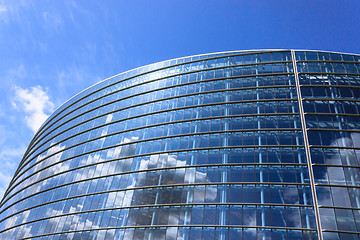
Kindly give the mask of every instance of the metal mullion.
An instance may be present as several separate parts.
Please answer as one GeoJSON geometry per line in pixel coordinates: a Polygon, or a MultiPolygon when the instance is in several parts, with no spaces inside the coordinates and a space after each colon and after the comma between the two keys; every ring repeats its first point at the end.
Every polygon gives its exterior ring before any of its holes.
{"type": "Polygon", "coordinates": [[[294,50],[291,50],[292,59],[294,71],[296,85],[299,104],[299,108],[304,139],[305,149],[306,153],[309,172],[311,189],[313,197],[314,209],[316,221],[317,229],[319,240],[323,240],[322,232],[321,227],[320,216],[318,206],[316,191],[315,187],[315,183],[313,171],[311,158],[310,149],[307,132],[306,129],[306,125],[304,111],[301,94],[299,79],[299,74],[297,70],[297,63],[294,50]]]}
{"type": "MultiPolygon", "coordinates": [[[[259,146],[262,146],[261,122],[261,118],[257,118],[258,140],[258,142],[259,146]]],[[[259,79],[256,75],[256,100],[259,100],[260,98],[259,85],[259,79]]],[[[261,210],[261,226],[265,227],[265,212],[263,207],[261,210]]],[[[260,186],[260,202],[263,203],[264,203],[264,186],[260,186]]],[[[260,176],[259,182],[263,182],[264,175],[263,168],[264,167],[260,167],[260,176]]],[[[263,162],[263,158],[261,148],[259,148],[259,162],[261,163],[263,162]]],[[[260,112],[260,108],[259,104],[260,103],[256,104],[256,114],[259,114],[260,112]]],[[[255,71],[255,75],[259,74],[258,73],[258,68],[256,68],[255,71]]],[[[263,240],[265,239],[265,236],[263,236],[263,240]]],[[[257,61],[258,59],[259,58],[254,59],[257,61]]],[[[264,139],[265,141],[267,140],[265,139],[264,139]]]]}
{"type": "MultiPolygon", "coordinates": [[[[228,134],[227,134],[230,129],[230,125],[228,121],[226,121],[225,124],[225,130],[222,134],[223,136],[221,141],[221,145],[226,148],[224,148],[223,151],[220,151],[221,162],[223,164],[219,166],[220,180],[223,183],[228,183],[228,175],[226,169],[227,167],[224,165],[228,164],[229,160],[229,149],[225,147],[229,147],[230,138],[228,134]]],[[[225,93],[225,104],[223,105],[225,109],[225,117],[228,117],[230,114],[229,104],[230,100],[229,89],[231,89],[229,78],[225,79],[225,89],[229,90],[228,91],[224,91],[225,93]]],[[[220,225],[221,226],[225,225],[227,216],[226,215],[226,211],[224,208],[224,206],[220,206],[219,226],[220,225]]],[[[220,203],[224,203],[228,202],[227,190],[223,189],[227,186],[224,186],[217,189],[221,190],[220,191],[220,203]]],[[[221,231],[220,238],[220,240],[224,240],[225,239],[225,235],[223,231],[221,231]]],[[[227,70],[225,73],[226,77],[231,77],[227,70]]]]}
{"type": "MultiPolygon", "coordinates": [[[[303,167],[299,169],[300,173],[300,179],[301,183],[305,183],[305,179],[303,167]]],[[[303,190],[302,197],[304,204],[307,204],[308,202],[308,200],[305,192],[303,190]]],[[[302,163],[301,154],[298,148],[297,153],[297,157],[298,163],[302,163]]],[[[296,140],[295,138],[296,144],[296,145],[300,145],[300,140],[298,135],[296,135],[296,140]]],[[[293,125],[294,123],[294,128],[298,128],[297,123],[297,122],[294,118],[293,125]]],[[[292,113],[295,113],[295,107],[293,103],[292,106],[292,113]]],[[[310,220],[308,215],[306,215],[306,222],[308,223],[310,220]]],[[[292,92],[290,90],[290,97],[292,98],[294,97],[292,92]]],[[[302,211],[301,208],[300,211],[302,211]]],[[[289,82],[290,84],[290,79],[289,82]]],[[[298,186],[297,189],[298,191],[298,186]]]]}

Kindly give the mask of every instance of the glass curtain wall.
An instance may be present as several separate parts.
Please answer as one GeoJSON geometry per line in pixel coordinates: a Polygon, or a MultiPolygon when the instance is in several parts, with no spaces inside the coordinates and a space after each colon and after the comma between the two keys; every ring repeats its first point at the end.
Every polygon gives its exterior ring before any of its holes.
{"type": "Polygon", "coordinates": [[[296,55],[302,99],[304,109],[312,163],[322,231],[324,239],[358,239],[360,230],[360,194],[359,190],[360,132],[360,117],[359,113],[360,107],[360,97],[359,56],[322,52],[310,52],[298,51],[296,55]]]}
{"type": "Polygon", "coordinates": [[[175,59],[146,66],[123,73],[98,83],[75,96],[54,112],[34,137],[0,204],[0,237],[6,239],[182,239],[222,239],[358,239],[360,232],[359,166],[360,146],[359,114],[360,78],[360,57],[355,55],[310,51],[275,50],[218,53],[175,59]]]}

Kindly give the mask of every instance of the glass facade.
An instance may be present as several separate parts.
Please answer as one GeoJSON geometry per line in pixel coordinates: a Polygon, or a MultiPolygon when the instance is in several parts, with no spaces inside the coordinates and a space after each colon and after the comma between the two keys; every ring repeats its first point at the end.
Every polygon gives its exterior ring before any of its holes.
{"type": "Polygon", "coordinates": [[[0,205],[0,239],[117,239],[122,240],[139,239],[217,239],[221,240],[242,239],[325,239],[360,239],[360,56],[340,53],[292,50],[253,50],[198,55],[161,62],[132,70],[105,80],[79,93],[54,112],[35,135],[0,205]]]}

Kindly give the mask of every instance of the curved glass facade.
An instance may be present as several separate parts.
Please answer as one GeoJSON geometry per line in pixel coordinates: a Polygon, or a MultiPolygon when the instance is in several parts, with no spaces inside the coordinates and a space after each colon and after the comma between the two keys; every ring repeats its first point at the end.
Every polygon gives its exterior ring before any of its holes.
{"type": "Polygon", "coordinates": [[[255,50],[219,53],[175,59],[138,68],[105,80],[81,92],[56,110],[43,125],[33,139],[0,205],[0,238],[5,239],[175,239],[217,239],[221,240],[242,239],[360,239],[360,56],[340,53],[292,50],[255,50]]]}

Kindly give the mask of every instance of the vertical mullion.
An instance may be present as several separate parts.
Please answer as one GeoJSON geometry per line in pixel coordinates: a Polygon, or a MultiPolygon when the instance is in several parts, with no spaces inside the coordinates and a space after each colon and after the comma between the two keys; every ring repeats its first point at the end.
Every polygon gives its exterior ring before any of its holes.
{"type": "MultiPolygon", "coordinates": [[[[256,106],[256,112],[257,116],[262,112],[260,112],[260,95],[259,86],[260,88],[259,82],[260,80],[258,76],[259,73],[258,70],[259,65],[255,65],[256,83],[256,101],[257,99],[256,106]]],[[[257,117],[257,122],[256,121],[257,126],[256,127],[258,131],[258,145],[260,146],[258,150],[259,150],[258,155],[259,159],[259,163],[261,164],[263,163],[262,148],[261,149],[262,143],[261,120],[261,118],[257,117]]],[[[263,169],[264,171],[263,165],[260,165],[260,171],[259,182],[261,183],[260,188],[260,203],[263,204],[265,203],[264,196],[264,184],[263,186],[264,178],[264,174],[263,169]]],[[[265,228],[265,211],[263,206],[261,209],[261,226],[265,228]]],[[[263,235],[261,239],[265,240],[266,235],[263,235]]],[[[258,63],[258,58],[256,58],[254,62],[258,63]]]]}
{"type": "Polygon", "coordinates": [[[291,50],[292,61],[293,65],[295,79],[296,85],[297,94],[298,98],[301,121],[302,128],[304,139],[305,148],[309,173],[311,188],[313,199],[316,222],[318,235],[319,240],[323,240],[321,228],[320,218],[318,205],[316,193],[314,177],[311,159],[310,150],[307,133],[305,120],[304,111],[301,94],[298,74],[295,55],[295,51],[291,50]]]}

